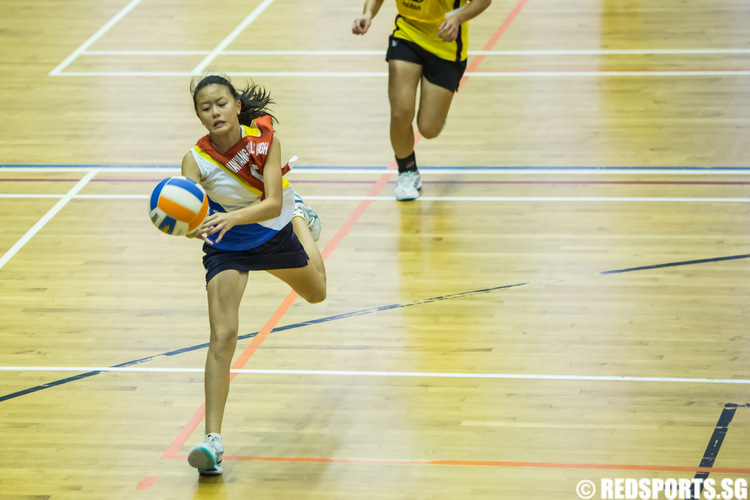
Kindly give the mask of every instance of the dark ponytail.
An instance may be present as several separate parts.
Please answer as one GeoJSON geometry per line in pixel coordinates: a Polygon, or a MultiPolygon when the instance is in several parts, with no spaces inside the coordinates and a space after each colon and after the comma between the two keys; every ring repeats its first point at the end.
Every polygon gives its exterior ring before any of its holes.
{"type": "Polygon", "coordinates": [[[253,120],[262,116],[269,115],[272,120],[277,122],[276,118],[270,113],[268,106],[273,103],[268,92],[264,88],[252,83],[247,86],[244,90],[238,92],[230,81],[228,77],[216,74],[212,74],[204,77],[198,82],[192,81],[190,88],[194,103],[194,107],[197,113],[196,95],[199,91],[212,84],[225,86],[229,91],[233,98],[241,102],[241,108],[239,116],[239,123],[250,127],[253,120]]]}

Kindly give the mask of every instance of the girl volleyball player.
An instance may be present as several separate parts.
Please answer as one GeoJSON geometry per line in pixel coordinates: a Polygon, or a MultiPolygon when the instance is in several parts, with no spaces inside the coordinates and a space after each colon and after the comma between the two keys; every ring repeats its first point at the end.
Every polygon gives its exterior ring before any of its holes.
{"type": "MultiPolygon", "coordinates": [[[[390,36],[386,56],[389,66],[388,92],[391,112],[390,125],[390,139],[397,163],[399,173],[395,193],[396,200],[404,201],[418,198],[421,187],[421,181],[414,153],[414,133],[412,125],[415,113],[417,88],[421,85],[419,110],[417,114],[417,126],[422,136],[428,139],[437,137],[444,126],[453,96],[457,91],[466,66],[468,42],[468,21],[481,13],[491,4],[490,0],[396,0],[398,11],[393,32],[390,36]]],[[[363,15],[354,20],[352,30],[354,34],[365,35],[384,0],[365,0],[363,15]]]]}
{"type": "Polygon", "coordinates": [[[207,193],[211,210],[204,223],[189,236],[204,240],[203,264],[206,270],[210,339],[205,369],[205,440],[190,450],[187,461],[203,475],[221,474],[223,449],[221,434],[222,421],[230,383],[230,367],[238,336],[239,307],[248,279],[248,271],[264,270],[285,282],[310,304],[322,301],[326,298],[326,275],[323,261],[315,242],[320,234],[320,221],[316,213],[304,204],[284,176],[288,166],[282,168],[280,143],[274,132],[268,106],[272,101],[264,89],[253,84],[239,93],[228,79],[219,75],[209,75],[191,87],[196,114],[208,132],[182,160],[182,174],[200,183],[207,193]]]}

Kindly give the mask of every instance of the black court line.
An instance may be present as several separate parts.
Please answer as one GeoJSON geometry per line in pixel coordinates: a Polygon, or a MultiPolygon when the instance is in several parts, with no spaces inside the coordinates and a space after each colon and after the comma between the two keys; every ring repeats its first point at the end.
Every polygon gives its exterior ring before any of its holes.
{"type": "MultiPolygon", "coordinates": [[[[530,283],[517,283],[519,284],[506,285],[434,297],[404,304],[394,304],[361,310],[273,328],[272,332],[279,332],[327,322],[402,308],[490,293],[501,290],[526,286],[530,283]]],[[[600,272],[605,275],[671,267],[750,258],[750,254],[695,260],[600,272]]],[[[98,370],[84,373],[36,386],[9,394],[0,397],[1,402],[47,389],[101,374],[104,370],[98,370]]],[[[163,356],[173,356],[209,347],[208,342],[191,346],[114,365],[109,368],[120,368],[132,366],[156,359],[163,356]]],[[[256,336],[258,331],[238,336],[238,340],[250,339],[256,336]]]]}
{"type": "MultiPolygon", "coordinates": [[[[366,315],[389,310],[472,296],[490,293],[499,290],[523,286],[527,283],[520,283],[512,285],[507,285],[440,296],[403,304],[394,304],[336,315],[274,328],[271,332],[279,332],[352,317],[366,315]]],[[[83,373],[9,394],[0,397],[1,402],[57,386],[91,377],[105,372],[107,370],[97,370],[83,373]]],[[[182,348],[114,365],[109,368],[123,368],[141,364],[161,357],[178,355],[209,347],[209,342],[182,348]]],[[[250,339],[256,336],[258,331],[247,334],[239,335],[238,340],[250,339]]]]}
{"type": "Polygon", "coordinates": [[[630,272],[663,268],[681,266],[717,262],[750,258],[750,253],[741,255],[722,257],[678,262],[654,265],[630,268],[606,271],[601,272],[600,274],[605,275],[630,272]]]}
{"type": "MultiPolygon", "coordinates": [[[[739,408],[750,407],[750,404],[741,404],[727,403],[724,407],[710,439],[707,448],[701,461],[699,467],[704,468],[713,468],[714,464],[727,433],[729,425],[732,421],[738,407],[739,408]]],[[[709,476],[710,472],[699,472],[694,475],[694,480],[699,480],[701,481],[694,491],[691,491],[691,500],[696,500],[700,499],[703,489],[703,483],[709,476]]]]}

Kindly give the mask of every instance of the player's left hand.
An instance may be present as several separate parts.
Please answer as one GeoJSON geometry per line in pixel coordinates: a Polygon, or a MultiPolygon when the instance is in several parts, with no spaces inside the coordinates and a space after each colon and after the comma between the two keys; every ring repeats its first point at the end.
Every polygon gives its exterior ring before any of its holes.
{"type": "Polygon", "coordinates": [[[438,30],[438,36],[445,42],[452,42],[456,40],[460,26],[460,22],[455,18],[458,17],[454,15],[447,18],[440,26],[438,30]]]}

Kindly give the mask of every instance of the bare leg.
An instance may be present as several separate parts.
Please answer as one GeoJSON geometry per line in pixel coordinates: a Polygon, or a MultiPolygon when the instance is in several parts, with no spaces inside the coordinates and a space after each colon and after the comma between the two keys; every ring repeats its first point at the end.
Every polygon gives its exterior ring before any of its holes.
{"type": "Polygon", "coordinates": [[[422,74],[422,67],[414,63],[398,60],[389,60],[389,76],[388,93],[391,113],[390,124],[390,138],[394,153],[397,158],[407,158],[414,150],[414,136],[413,123],[415,112],[417,88],[422,74]]]}
{"type": "MultiPolygon", "coordinates": [[[[226,270],[217,275],[207,284],[210,328],[210,341],[205,370],[206,433],[221,433],[222,421],[229,390],[231,362],[236,348],[239,325],[238,315],[240,303],[248,281],[248,273],[234,270],[226,270]]],[[[288,283],[299,295],[309,302],[320,302],[326,298],[326,276],[324,264],[317,246],[303,218],[295,216],[292,221],[294,231],[310,258],[306,267],[297,269],[285,269],[268,271],[273,275],[288,283]]]]}
{"type": "Polygon", "coordinates": [[[308,255],[309,259],[307,266],[300,268],[269,270],[269,273],[285,282],[304,299],[311,303],[322,302],[326,297],[327,280],[324,263],[316,243],[313,239],[303,217],[293,217],[292,222],[294,231],[308,255]]]}
{"type": "Polygon", "coordinates": [[[206,433],[221,433],[222,421],[230,384],[230,369],[237,342],[239,323],[238,313],[240,304],[248,279],[248,273],[234,270],[228,270],[220,273],[209,281],[207,288],[210,329],[210,341],[205,370],[206,433]]]}
{"type": "Polygon", "coordinates": [[[422,77],[419,109],[417,119],[418,129],[423,137],[427,139],[431,139],[437,137],[444,127],[454,94],[454,93],[447,89],[431,83],[422,77]]]}

